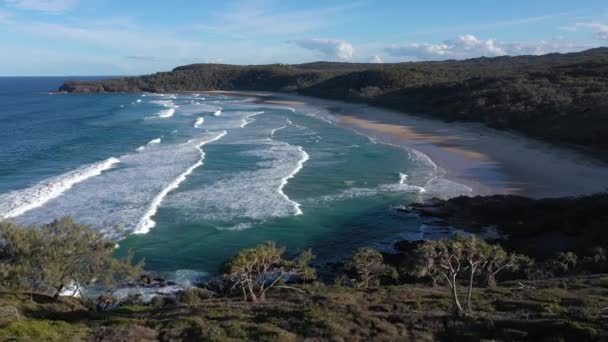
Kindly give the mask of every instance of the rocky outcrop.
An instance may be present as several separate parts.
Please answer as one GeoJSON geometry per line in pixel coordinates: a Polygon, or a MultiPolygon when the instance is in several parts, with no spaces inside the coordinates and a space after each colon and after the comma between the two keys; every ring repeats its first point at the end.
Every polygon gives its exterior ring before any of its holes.
{"type": "MultiPolygon", "coordinates": [[[[598,194],[590,196],[567,198],[533,199],[517,196],[507,196],[503,195],[454,198],[446,201],[434,200],[428,203],[414,204],[407,208],[397,210],[416,213],[423,217],[435,217],[448,222],[453,226],[466,231],[479,233],[489,226],[495,227],[501,234],[508,238],[500,243],[509,249],[541,259],[554,256],[558,252],[572,251],[583,253],[594,247],[608,248],[608,194],[598,194]]],[[[400,251],[410,244],[402,243],[396,246],[400,251]]]]}

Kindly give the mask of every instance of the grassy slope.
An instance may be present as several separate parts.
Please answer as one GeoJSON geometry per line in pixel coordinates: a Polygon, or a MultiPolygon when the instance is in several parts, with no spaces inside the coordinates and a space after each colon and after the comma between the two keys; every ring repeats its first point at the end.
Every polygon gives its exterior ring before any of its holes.
{"type": "Polygon", "coordinates": [[[413,285],[365,289],[309,287],[306,294],[291,292],[275,293],[267,303],[257,305],[233,299],[206,299],[194,304],[134,305],[121,307],[112,311],[97,313],[88,311],[72,299],[64,299],[59,303],[42,303],[12,294],[0,294],[0,307],[14,306],[21,312],[21,321],[16,321],[14,317],[4,315],[0,331],[0,339],[8,339],[49,341],[84,340],[92,338],[99,340],[157,340],[249,340],[292,341],[304,338],[341,341],[370,340],[406,340],[429,341],[439,339],[477,340],[481,338],[543,340],[554,340],[558,337],[581,341],[608,338],[608,276],[555,279],[526,284],[537,288],[521,288],[518,282],[507,283],[496,289],[479,289],[474,292],[475,313],[464,320],[451,320],[448,314],[450,303],[447,290],[443,288],[435,289],[413,285]]]}

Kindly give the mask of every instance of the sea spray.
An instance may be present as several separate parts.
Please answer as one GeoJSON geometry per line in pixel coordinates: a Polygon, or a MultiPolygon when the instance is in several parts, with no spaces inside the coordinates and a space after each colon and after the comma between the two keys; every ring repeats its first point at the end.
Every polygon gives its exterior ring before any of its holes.
{"type": "Polygon", "coordinates": [[[81,167],[75,170],[41,182],[34,186],[23,190],[12,191],[6,194],[0,195],[0,217],[6,219],[16,217],[43,205],[49,201],[60,196],[76,184],[98,175],[119,163],[119,159],[113,157],[94,164],[81,167]]]}

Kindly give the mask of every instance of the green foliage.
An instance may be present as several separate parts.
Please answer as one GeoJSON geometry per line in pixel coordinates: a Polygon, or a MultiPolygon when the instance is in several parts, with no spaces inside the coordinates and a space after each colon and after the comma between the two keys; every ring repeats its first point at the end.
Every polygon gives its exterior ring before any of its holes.
{"type": "Polygon", "coordinates": [[[316,275],[314,268],[309,267],[310,262],[314,256],[310,250],[304,251],[294,260],[283,259],[283,255],[286,249],[277,247],[274,242],[266,242],[265,244],[252,248],[242,250],[229,260],[225,266],[225,277],[229,279],[234,283],[234,287],[238,288],[242,291],[244,299],[256,302],[265,300],[266,293],[272,288],[289,278],[299,277],[301,279],[306,281],[314,279],[316,275]]]}
{"type": "Polygon", "coordinates": [[[87,226],[74,223],[70,218],[63,218],[41,227],[21,227],[9,222],[0,222],[0,241],[4,241],[0,249],[0,270],[2,274],[0,286],[10,289],[24,289],[51,294],[57,297],[67,285],[85,286],[94,283],[106,286],[113,286],[117,281],[136,276],[141,272],[143,264],[132,265],[131,256],[121,260],[112,257],[116,245],[87,226]]]}
{"type": "Polygon", "coordinates": [[[418,246],[413,253],[413,264],[410,274],[420,277],[428,276],[433,279],[433,284],[436,285],[436,279],[443,278],[449,286],[453,304],[453,311],[455,315],[461,315],[465,312],[460,302],[457,286],[461,280],[466,280],[468,285],[467,292],[467,308],[470,313],[472,309],[472,292],[476,277],[482,275],[486,286],[496,287],[496,275],[500,272],[506,270],[515,270],[530,263],[532,259],[513,253],[509,254],[501,246],[490,244],[483,240],[472,237],[464,239],[458,236],[452,240],[432,240],[426,241],[418,246]]]}
{"type": "Polygon", "coordinates": [[[84,340],[90,330],[86,326],[78,324],[70,324],[64,321],[42,320],[28,320],[24,321],[14,322],[6,326],[0,327],[0,340],[7,341],[13,340],[20,341],[57,341],[59,342],[84,340]]]}
{"type": "Polygon", "coordinates": [[[294,65],[273,65],[245,66],[210,64],[196,64],[179,67],[170,72],[162,72],[150,75],[89,82],[67,82],[59,90],[71,92],[133,92],[150,91],[161,92],[215,90],[253,90],[302,93],[306,95],[367,103],[412,113],[423,113],[447,120],[474,121],[481,122],[493,127],[512,129],[561,144],[581,145],[592,149],[601,156],[605,157],[607,127],[605,113],[608,106],[608,48],[600,48],[576,53],[560,55],[479,58],[462,61],[428,62],[384,64],[330,63],[325,62],[294,65]]]}
{"type": "Polygon", "coordinates": [[[176,298],[178,302],[188,305],[198,305],[203,301],[211,298],[213,294],[209,291],[204,289],[193,287],[180,292],[176,294],[176,298]]]}
{"type": "Polygon", "coordinates": [[[354,286],[358,288],[365,288],[371,286],[378,286],[380,283],[381,277],[386,276],[396,279],[398,276],[395,269],[385,264],[381,253],[371,248],[363,247],[356,250],[352,257],[346,264],[346,269],[355,276],[354,281],[354,286]]]}

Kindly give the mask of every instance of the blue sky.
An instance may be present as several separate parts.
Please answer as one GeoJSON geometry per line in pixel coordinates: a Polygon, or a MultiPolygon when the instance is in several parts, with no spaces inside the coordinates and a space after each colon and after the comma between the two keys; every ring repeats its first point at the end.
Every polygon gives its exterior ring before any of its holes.
{"type": "Polygon", "coordinates": [[[608,45],[608,2],[604,0],[500,0],[440,1],[374,0],[347,1],[291,0],[170,1],[110,0],[0,0],[0,75],[133,75],[169,70],[176,66],[198,62],[232,63],[236,64],[295,63],[323,60],[362,62],[388,62],[426,60],[461,59],[470,57],[580,51],[588,48],[608,45]]]}

